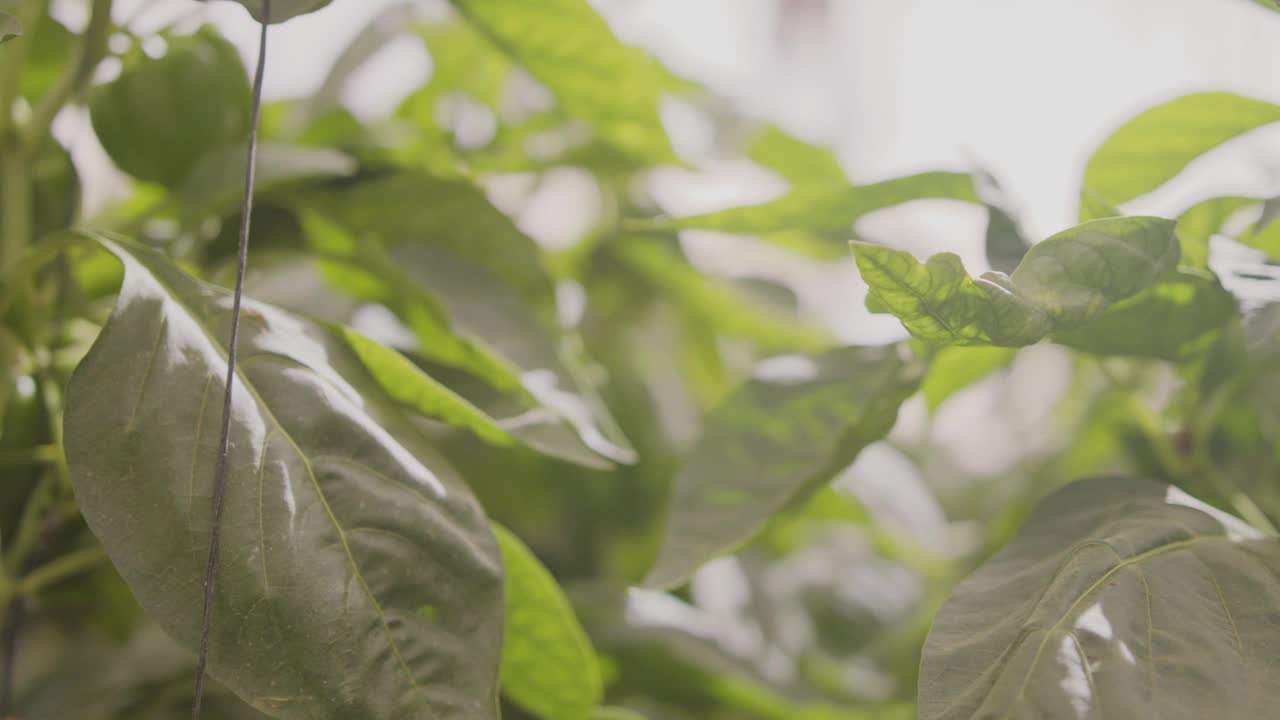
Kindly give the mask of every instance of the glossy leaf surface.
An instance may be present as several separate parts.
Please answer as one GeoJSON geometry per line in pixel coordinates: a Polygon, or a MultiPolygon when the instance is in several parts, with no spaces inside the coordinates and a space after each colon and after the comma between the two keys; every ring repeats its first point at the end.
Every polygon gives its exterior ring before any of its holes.
{"type": "MultiPolygon", "coordinates": [[[[247,301],[243,313],[210,660],[210,672],[255,707],[279,718],[494,718],[503,613],[499,551],[479,506],[452,470],[421,437],[342,336],[266,305],[247,301]]],[[[148,614],[188,649],[195,646],[198,632],[230,303],[229,293],[188,277],[158,253],[124,241],[102,241],[127,269],[115,312],[70,382],[66,415],[67,453],[76,495],[86,520],[148,614]]]]}
{"type": "Polygon", "coordinates": [[[1142,112],[1115,131],[1098,149],[1090,159],[1085,171],[1084,186],[1110,204],[1119,204],[1153,191],[1176,176],[1195,159],[1226,142],[1262,125],[1280,121],[1280,105],[1226,92],[1206,92],[1187,95],[1142,112]]]}
{"type": "Polygon", "coordinates": [[[680,583],[702,563],[731,550],[753,535],[778,511],[813,492],[851,462],[864,447],[884,436],[893,426],[899,405],[916,390],[923,370],[903,345],[879,347],[849,347],[813,357],[793,356],[778,358],[760,367],[755,378],[736,390],[708,416],[704,431],[675,478],[663,548],[645,583],[652,587],[669,587],[680,583]]]}
{"type": "Polygon", "coordinates": [[[502,693],[543,720],[586,720],[591,710],[602,698],[603,686],[595,653],[570,604],[554,578],[533,553],[515,535],[495,524],[494,530],[502,550],[506,581],[506,637],[502,658],[502,693]]]}
{"type": "Polygon", "coordinates": [[[990,272],[975,280],[967,274],[958,256],[949,252],[935,255],[922,264],[907,252],[861,242],[851,243],[863,279],[869,284],[868,307],[894,313],[914,336],[927,342],[946,345],[994,345],[1014,347],[1035,343],[1050,333],[1071,330],[1098,316],[1112,303],[1129,297],[1148,287],[1177,264],[1179,249],[1172,221],[1157,218],[1135,217],[1096,220],[1066,230],[1031,247],[1011,276],[990,272]]]}
{"type": "Polygon", "coordinates": [[[451,0],[454,7],[496,45],[529,70],[531,74],[552,90],[567,115],[587,121],[605,141],[636,157],[652,163],[674,161],[674,155],[657,112],[664,76],[644,51],[621,44],[610,29],[586,0],[531,0],[515,3],[498,0],[451,0]]]}
{"type": "Polygon", "coordinates": [[[1235,518],[1214,510],[1176,489],[1146,481],[1111,477],[1077,482],[1049,496],[1029,518],[1017,539],[960,584],[939,613],[925,645],[919,687],[919,707],[921,720],[965,720],[982,717],[1077,720],[1109,717],[1186,719],[1263,717],[1269,715],[1280,690],[1280,678],[1272,670],[1280,660],[1280,628],[1273,619],[1280,600],[1280,546],[1235,518]]]}

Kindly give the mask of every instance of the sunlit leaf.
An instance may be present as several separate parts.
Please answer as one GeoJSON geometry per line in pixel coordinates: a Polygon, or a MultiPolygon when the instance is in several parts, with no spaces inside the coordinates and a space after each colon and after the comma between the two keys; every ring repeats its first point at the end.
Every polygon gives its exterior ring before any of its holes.
{"type": "Polygon", "coordinates": [[[817,146],[803,141],[775,126],[767,126],[752,137],[747,146],[746,153],[751,160],[776,172],[789,181],[798,185],[824,183],[839,185],[849,185],[849,179],[831,149],[817,146]]]}
{"type": "Polygon", "coordinates": [[[471,430],[478,436],[492,443],[500,445],[510,444],[511,437],[496,425],[495,421],[473,405],[429,376],[401,354],[369,339],[349,328],[342,328],[340,332],[374,378],[391,398],[421,414],[446,421],[451,424],[471,430]]]}
{"type": "Polygon", "coordinates": [[[1071,228],[1033,246],[1010,276],[990,272],[975,280],[967,274],[958,256],[951,253],[936,254],[922,264],[909,253],[867,243],[851,243],[862,277],[870,286],[868,306],[890,310],[915,337],[930,343],[956,345],[994,345],[1014,347],[1035,343],[1051,332],[1069,331],[1096,317],[1112,303],[1129,297],[1148,287],[1177,264],[1179,250],[1172,220],[1144,217],[1099,219],[1071,228]]]}
{"type": "Polygon", "coordinates": [[[1055,341],[1083,351],[1107,355],[1145,356],[1174,361],[1188,358],[1203,350],[1237,313],[1236,301],[1211,274],[1186,271],[1164,277],[1157,284],[1135,295],[1112,304],[1105,312],[1077,329],[1057,333],[1052,337],[1055,341]]]}
{"type": "Polygon", "coordinates": [[[1209,241],[1215,235],[1223,231],[1226,224],[1242,210],[1255,206],[1261,201],[1256,198],[1233,196],[1222,196],[1208,199],[1193,205],[1177,217],[1177,229],[1181,250],[1180,264],[1201,269],[1208,267],[1209,241]]]}
{"type": "Polygon", "coordinates": [[[865,446],[881,438],[893,426],[899,405],[916,390],[923,368],[902,345],[877,348],[849,347],[813,357],[794,356],[775,359],[759,368],[756,378],[736,390],[707,418],[704,432],[675,478],[662,551],[645,582],[653,588],[677,585],[704,562],[733,549],[759,531],[771,517],[789,504],[802,500],[851,462],[865,446]]]}
{"type": "Polygon", "coordinates": [[[921,387],[930,410],[935,410],[951,395],[1009,365],[1017,351],[1011,348],[991,347],[949,347],[938,351],[930,361],[929,368],[921,387]]]}
{"type": "Polygon", "coordinates": [[[1080,194],[1079,222],[1086,222],[1098,219],[1121,216],[1125,214],[1105,200],[1098,193],[1084,187],[1080,194]]]}
{"type": "Polygon", "coordinates": [[[506,637],[502,657],[502,692],[519,705],[544,720],[586,720],[603,695],[603,687],[594,651],[571,606],[551,574],[519,539],[504,528],[495,525],[494,530],[502,550],[506,581],[506,637]]]}
{"type": "Polygon", "coordinates": [[[807,235],[815,236],[831,243],[833,249],[842,249],[850,236],[854,221],[874,211],[921,199],[949,199],[979,204],[970,174],[948,172],[929,172],[866,185],[854,186],[826,183],[798,186],[778,199],[763,204],[686,217],[630,222],[635,229],[669,231],[687,229],[701,229],[735,233],[761,235],[767,239],[774,233],[789,233],[802,229],[807,235]]]}
{"type": "Polygon", "coordinates": [[[590,720],[645,720],[645,716],[631,710],[625,708],[609,706],[601,706],[594,709],[590,716],[590,720]]]}
{"type": "MultiPolygon", "coordinates": [[[[503,622],[499,551],[481,509],[452,469],[425,441],[343,338],[313,323],[251,300],[244,305],[231,429],[220,565],[214,599],[210,672],[255,707],[278,718],[494,718],[503,622]]],[[[150,617],[189,650],[197,645],[229,319],[230,293],[186,276],[159,253],[122,240],[103,241],[127,268],[115,312],[72,379],[67,394],[66,449],[72,479],[83,516],[150,617]]]]}
{"type": "Polygon", "coordinates": [[[1145,111],[1125,123],[1102,144],[1090,159],[1085,171],[1084,186],[1099,195],[1106,203],[1119,204],[1153,191],[1176,176],[1195,159],[1226,142],[1262,125],[1280,121],[1280,106],[1229,92],[1205,92],[1183,96],[1145,111]]]}
{"type": "Polygon", "coordinates": [[[633,270],[653,284],[660,292],[678,305],[682,311],[699,318],[710,328],[715,328],[726,334],[754,340],[764,352],[792,350],[816,351],[828,348],[833,344],[829,334],[817,326],[782,316],[771,308],[753,302],[726,281],[699,272],[660,237],[622,237],[613,248],[633,270]]]}
{"type": "Polygon", "coordinates": [[[605,141],[639,158],[656,163],[674,161],[674,155],[658,115],[658,104],[666,75],[639,49],[622,45],[587,0],[531,0],[514,4],[500,0],[452,0],[452,5],[499,48],[509,54],[554,92],[566,116],[587,121],[605,141]]]}
{"type": "Polygon", "coordinates": [[[1144,481],[1112,477],[1076,482],[1045,499],[1012,543],[959,585],[937,616],[924,648],[918,695],[920,720],[966,720],[979,717],[1077,720],[1104,717],[1262,717],[1270,713],[1280,680],[1271,670],[1280,660],[1280,627],[1274,621],[1274,609],[1280,601],[1280,546],[1237,519],[1202,504],[1177,489],[1144,481]]]}

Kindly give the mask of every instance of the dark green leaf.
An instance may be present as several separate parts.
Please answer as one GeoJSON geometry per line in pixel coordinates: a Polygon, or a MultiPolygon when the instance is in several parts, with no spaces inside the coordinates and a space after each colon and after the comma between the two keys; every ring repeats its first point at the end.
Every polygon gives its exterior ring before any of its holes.
{"type": "Polygon", "coordinates": [[[78,37],[46,12],[36,22],[26,33],[27,52],[20,80],[21,94],[33,104],[54,84],[64,71],[64,67],[73,59],[78,37]]]}
{"type": "MultiPolygon", "coordinates": [[[[280,718],[494,718],[503,618],[499,552],[480,507],[444,460],[431,449],[342,336],[269,306],[245,302],[228,465],[221,561],[213,611],[210,672],[258,709],[280,718]]],[[[69,383],[66,415],[66,448],[76,495],[86,520],[148,614],[188,649],[195,647],[200,625],[202,582],[208,542],[210,500],[231,299],[228,292],[193,280],[156,252],[120,240],[102,242],[127,268],[115,312],[69,383]]]]}
{"type": "Polygon", "coordinates": [[[1177,219],[1177,229],[1181,250],[1180,264],[1195,268],[1208,268],[1209,242],[1212,237],[1222,232],[1227,223],[1241,211],[1247,208],[1255,206],[1261,201],[1256,198],[1233,196],[1223,196],[1202,201],[1192,206],[1179,215],[1177,219]]]}
{"type": "Polygon", "coordinates": [[[494,531],[501,547],[506,579],[506,637],[502,658],[502,692],[519,705],[544,720],[586,720],[591,710],[602,698],[603,688],[595,653],[571,606],[551,574],[519,539],[504,528],[494,525],[494,531]]]}
{"type": "MultiPolygon", "coordinates": [[[[283,22],[297,16],[313,12],[328,5],[333,0],[271,0],[271,16],[270,20],[272,24],[283,22]]],[[[262,17],[263,0],[234,0],[246,8],[255,19],[261,21],[262,17]]]]}
{"type": "Polygon", "coordinates": [[[674,161],[674,155],[657,112],[665,76],[655,62],[638,49],[622,45],[604,21],[586,0],[532,0],[516,3],[499,0],[452,0],[453,6],[499,48],[511,56],[554,92],[566,116],[587,121],[604,140],[632,155],[654,163],[674,161]]]}
{"type": "Polygon", "coordinates": [[[949,347],[938,351],[931,360],[921,388],[930,410],[936,410],[946,398],[998,370],[1008,366],[1016,354],[1015,349],[996,347],[949,347]]]}
{"type": "Polygon", "coordinates": [[[1030,243],[1023,235],[1017,220],[1009,207],[1009,201],[995,177],[985,171],[978,171],[978,176],[982,181],[977,186],[979,196],[986,205],[988,212],[988,221],[985,237],[985,249],[988,263],[993,270],[1003,273],[1011,273],[1015,269],[1030,247],[1030,243]]]}
{"type": "Polygon", "coordinates": [[[1178,248],[1173,222],[1159,218],[1130,217],[1096,220],[1068,229],[1032,247],[1010,277],[990,272],[975,280],[966,273],[958,256],[950,253],[935,254],[923,265],[907,252],[861,242],[852,243],[859,269],[870,288],[867,307],[884,308],[896,315],[914,336],[927,342],[948,345],[994,345],[1014,347],[1035,343],[1050,332],[1072,330],[1100,314],[1109,304],[1129,297],[1146,288],[1177,264],[1178,248]]]}
{"type": "Polygon", "coordinates": [[[1055,341],[1077,349],[1100,354],[1150,357],[1174,361],[1187,359],[1203,351],[1237,313],[1236,299],[1211,274],[1187,270],[1167,276],[1153,286],[1133,296],[1115,303],[1099,316],[1079,328],[1053,335],[1055,341]]]}
{"type": "Polygon", "coordinates": [[[125,68],[118,78],[95,89],[90,100],[90,115],[93,127],[107,153],[120,169],[137,178],[173,187],[181,183],[204,155],[214,149],[243,142],[249,134],[250,85],[237,49],[212,27],[204,27],[191,36],[173,38],[165,55],[155,60],[139,53],[139,60],[125,68]]]}
{"type": "Polygon", "coordinates": [[[1229,92],[1205,92],[1183,96],[1145,111],[1124,124],[1103,143],[1090,159],[1085,172],[1084,187],[1098,194],[1106,203],[1119,204],[1150,192],[1176,176],[1195,159],[1228,141],[1258,127],[1280,120],[1280,106],[1229,92]]]}
{"type": "Polygon", "coordinates": [[[1241,521],[1202,504],[1177,489],[1142,481],[1114,477],[1077,482],[1049,496],[1027,521],[1018,538],[960,585],[937,615],[924,649],[918,697],[921,720],[967,720],[980,717],[1077,720],[1084,718],[1249,718],[1269,716],[1280,689],[1280,677],[1270,670],[1280,661],[1280,626],[1275,621],[1275,608],[1280,605],[1280,544],[1260,536],[1241,521]]]}
{"type": "Polygon", "coordinates": [[[873,348],[848,347],[813,357],[792,356],[773,360],[787,364],[776,375],[758,372],[756,378],[739,388],[707,418],[704,432],[675,479],[663,548],[645,583],[652,587],[669,587],[680,583],[703,562],[733,549],[761,529],[770,518],[789,504],[802,500],[850,463],[864,447],[884,436],[895,422],[898,406],[917,389],[923,370],[904,345],[873,348]]]}

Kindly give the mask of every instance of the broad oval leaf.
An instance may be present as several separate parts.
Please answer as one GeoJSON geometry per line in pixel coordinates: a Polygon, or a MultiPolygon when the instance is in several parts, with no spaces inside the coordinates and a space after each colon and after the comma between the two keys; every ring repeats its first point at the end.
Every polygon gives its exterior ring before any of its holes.
{"type": "Polygon", "coordinates": [[[760,365],[756,377],[735,391],[707,417],[704,432],[675,478],[662,551],[644,583],[651,587],[672,587],[685,579],[702,563],[733,549],[759,531],[775,513],[806,497],[850,463],[863,448],[887,434],[896,420],[899,405],[917,389],[923,370],[904,345],[878,347],[848,347],[815,356],[784,356],[760,365]]]}
{"type": "Polygon", "coordinates": [[[1119,204],[1151,192],[1176,176],[1195,159],[1226,142],[1260,126],[1280,121],[1280,105],[1274,104],[1228,92],[1206,92],[1187,95],[1149,109],[1130,120],[1113,133],[1090,158],[1085,171],[1084,186],[1108,203],[1119,204]]]}
{"type": "Polygon", "coordinates": [[[604,140],[634,157],[656,163],[676,160],[657,112],[664,79],[660,68],[642,50],[622,45],[587,0],[527,0],[515,3],[504,0],[452,0],[452,5],[499,48],[528,69],[530,73],[554,92],[566,115],[587,121],[604,140]]]}
{"type": "Polygon", "coordinates": [[[1280,690],[1280,676],[1273,671],[1280,661],[1280,544],[1259,534],[1240,520],[1204,505],[1177,489],[1145,481],[1115,477],[1077,482],[1047,497],[1026,522],[1018,538],[959,585],[937,615],[923,651],[918,698],[920,720],[967,720],[974,718],[1077,720],[1108,718],[1159,718],[1173,720],[1270,717],[1280,690]]]}
{"type": "MultiPolygon", "coordinates": [[[[275,24],[318,10],[328,5],[333,0],[272,0],[270,6],[270,23],[275,24]]],[[[255,20],[261,21],[263,17],[263,10],[264,0],[233,0],[246,8],[255,20]]]]}
{"type": "Polygon", "coordinates": [[[493,528],[501,547],[506,579],[506,637],[502,657],[502,692],[513,701],[544,720],[586,720],[603,695],[603,684],[594,650],[572,607],[551,574],[528,548],[511,532],[495,524],[493,528]]]}
{"type": "MultiPolygon", "coordinates": [[[[220,146],[201,157],[183,183],[180,198],[182,216],[186,222],[193,224],[211,215],[221,215],[235,209],[243,191],[246,151],[244,144],[220,146]]],[[[346,154],[335,150],[268,141],[260,144],[257,151],[255,187],[259,198],[272,192],[310,181],[350,176],[356,172],[357,160],[346,154]]]]}
{"type": "MultiPolygon", "coordinates": [[[[247,300],[243,310],[210,659],[210,672],[257,709],[280,718],[494,718],[503,621],[500,554],[480,507],[454,472],[414,428],[341,336],[269,306],[247,300]]],[[[148,614],[188,649],[197,645],[226,352],[230,294],[185,275],[159,253],[124,241],[102,240],[126,267],[116,311],[69,383],[65,425],[68,463],[83,516],[148,614]]]]}
{"type": "Polygon", "coordinates": [[[1208,265],[1210,238],[1223,231],[1224,227],[1241,211],[1256,206],[1263,201],[1259,198],[1236,196],[1222,196],[1208,199],[1197,203],[1181,213],[1177,219],[1177,230],[1181,251],[1180,264],[1195,268],[1206,269],[1208,265]]]}

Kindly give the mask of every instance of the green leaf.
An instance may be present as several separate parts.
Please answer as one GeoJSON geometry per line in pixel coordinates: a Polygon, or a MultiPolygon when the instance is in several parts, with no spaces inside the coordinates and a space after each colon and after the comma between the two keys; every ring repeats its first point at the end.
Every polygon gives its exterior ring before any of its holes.
{"type": "Polygon", "coordinates": [[[1106,201],[1097,193],[1085,187],[1080,194],[1080,201],[1079,222],[1083,223],[1092,220],[1123,216],[1122,212],[1106,201]]]}
{"type": "Polygon", "coordinates": [[[23,34],[23,29],[22,24],[18,18],[7,13],[0,12],[0,44],[20,36],[23,34]]]}
{"type": "Polygon", "coordinates": [[[941,350],[932,358],[921,388],[930,410],[935,410],[951,395],[981,380],[996,371],[1008,366],[1016,354],[1016,350],[1010,348],[990,347],[948,347],[941,350]]]}
{"type": "Polygon", "coordinates": [[[497,47],[508,54],[554,92],[566,116],[588,121],[601,138],[629,154],[656,164],[676,160],[657,111],[665,76],[655,62],[638,49],[621,44],[603,20],[586,0],[535,0],[513,3],[502,0],[451,0],[454,7],[497,47]]]}
{"type": "MultiPolygon", "coordinates": [[[[270,22],[274,24],[283,22],[297,16],[313,12],[326,6],[333,0],[272,0],[270,22]]],[[[264,0],[233,0],[246,8],[256,21],[261,22],[264,0]]]]}
{"type": "Polygon", "coordinates": [[[1137,294],[1176,266],[1179,251],[1172,221],[1144,216],[1096,220],[1068,229],[1031,247],[1011,276],[990,272],[975,280],[967,274],[958,256],[948,252],[932,256],[923,265],[907,252],[861,242],[851,243],[863,279],[869,284],[868,308],[890,310],[915,337],[926,342],[945,345],[992,345],[1016,347],[1035,343],[1050,333],[1071,330],[1100,315],[1110,304],[1137,294]]]}
{"type": "Polygon", "coordinates": [[[1209,507],[1174,488],[1139,480],[1111,477],[1074,483],[1044,499],[1012,543],[960,584],[937,615],[923,652],[918,695],[920,720],[966,720],[983,717],[1077,720],[1084,718],[1247,718],[1268,716],[1280,691],[1280,679],[1272,670],[1280,660],[1280,626],[1274,622],[1274,609],[1280,601],[1280,546],[1237,519],[1209,507]]]}
{"type": "MultiPolygon", "coordinates": [[[[205,155],[194,167],[181,189],[180,199],[183,219],[192,224],[210,215],[221,215],[235,209],[243,193],[246,152],[244,144],[222,146],[205,155]]],[[[311,181],[351,176],[356,172],[356,161],[346,154],[332,150],[267,141],[258,144],[255,187],[259,197],[311,181]]]]}
{"type": "Polygon", "coordinates": [[[61,76],[65,67],[74,56],[79,41],[78,36],[46,12],[40,16],[31,28],[24,28],[27,46],[23,68],[20,79],[21,94],[33,105],[61,76]]]}
{"type": "Polygon", "coordinates": [[[676,248],[664,243],[661,238],[625,236],[617,241],[613,247],[629,268],[653,284],[659,293],[676,303],[682,311],[725,334],[752,340],[765,352],[795,350],[815,352],[830,348],[833,341],[829,334],[818,326],[803,323],[794,318],[782,316],[771,308],[755,303],[727,281],[703,274],[689,264],[676,248]]]}
{"type": "Polygon", "coordinates": [[[1023,234],[1015,217],[1008,205],[1008,199],[994,176],[985,171],[978,171],[978,175],[984,181],[977,186],[979,196],[987,207],[988,213],[988,221],[985,237],[985,249],[988,263],[993,270],[1004,273],[1012,272],[1030,248],[1030,244],[1023,234]]]}
{"type": "Polygon", "coordinates": [[[574,614],[573,609],[553,577],[532,552],[511,532],[495,524],[494,531],[501,546],[506,579],[506,637],[502,657],[502,692],[519,705],[544,720],[586,720],[603,695],[603,685],[593,647],[574,614]]]}
{"type": "MultiPolygon", "coordinates": [[[[250,300],[244,304],[231,430],[221,556],[213,608],[210,672],[253,706],[277,718],[495,718],[503,620],[500,554],[481,509],[456,474],[413,427],[391,396],[376,382],[347,341],[324,327],[250,300]]],[[[67,458],[77,499],[87,522],[149,616],[189,650],[197,645],[229,319],[230,293],[190,278],[157,252],[122,240],[101,241],[125,265],[125,277],[114,314],[69,382],[65,422],[67,458]]]]}
{"type": "Polygon", "coordinates": [[[245,142],[249,131],[250,86],[237,49],[210,25],[189,36],[173,38],[165,55],[155,60],[139,53],[137,62],[127,66],[117,78],[94,89],[89,104],[92,125],[106,152],[120,169],[136,178],[174,187],[181,183],[205,154],[219,147],[245,142]]]}
{"type": "Polygon", "coordinates": [[[464,399],[426,374],[416,365],[399,353],[369,339],[349,328],[340,328],[339,332],[363,362],[369,372],[391,398],[403,405],[426,416],[441,419],[453,425],[471,430],[478,436],[496,445],[510,445],[512,438],[495,423],[493,419],[464,399]]]}
{"type": "Polygon", "coordinates": [[[1112,305],[1098,317],[1076,329],[1055,334],[1054,341],[1083,351],[1106,355],[1121,355],[1147,357],[1176,361],[1191,358],[1206,349],[1238,311],[1234,297],[1220,285],[1216,277],[1206,272],[1193,272],[1188,270],[1172,274],[1146,290],[1112,305]]]}
{"type": "Polygon", "coordinates": [[[828,183],[798,186],[782,197],[763,204],[686,217],[631,221],[628,225],[639,230],[673,231],[687,229],[699,229],[735,233],[760,235],[768,239],[775,233],[790,233],[801,229],[808,234],[819,236],[833,248],[843,248],[851,233],[853,223],[870,212],[921,199],[949,199],[979,204],[970,174],[948,172],[928,172],[861,186],[835,185],[828,183]]]}
{"type": "Polygon", "coordinates": [[[769,125],[754,135],[748,144],[746,154],[753,161],[775,171],[788,181],[799,185],[825,183],[848,185],[849,179],[832,151],[800,140],[776,126],[769,125]]]}
{"type": "Polygon", "coordinates": [[[1124,124],[1105,141],[1089,160],[1085,171],[1084,186],[1099,195],[1106,203],[1119,204],[1153,191],[1176,176],[1195,159],[1228,141],[1256,128],[1280,120],[1280,106],[1229,92],[1206,92],[1187,95],[1149,109],[1124,124]]]}
{"type": "Polygon", "coordinates": [[[704,432],[675,478],[662,551],[644,583],[652,588],[678,585],[703,562],[730,551],[759,531],[775,513],[792,503],[801,502],[850,463],[865,446],[883,437],[893,427],[899,405],[917,389],[923,369],[903,345],[879,347],[849,347],[812,357],[796,356],[774,359],[781,371],[772,374],[765,365],[754,379],[737,389],[706,420],[704,432]]]}
{"type": "Polygon", "coordinates": [[[1212,237],[1222,232],[1227,223],[1244,209],[1256,206],[1261,201],[1257,198],[1234,196],[1222,196],[1208,199],[1193,205],[1177,217],[1177,229],[1181,250],[1180,264],[1190,267],[1203,269],[1208,268],[1209,242],[1212,237]]]}

